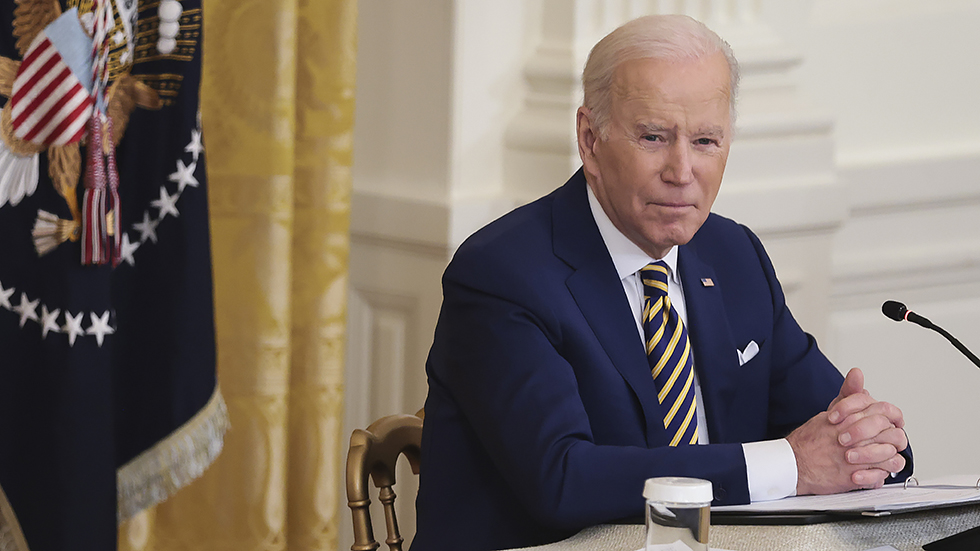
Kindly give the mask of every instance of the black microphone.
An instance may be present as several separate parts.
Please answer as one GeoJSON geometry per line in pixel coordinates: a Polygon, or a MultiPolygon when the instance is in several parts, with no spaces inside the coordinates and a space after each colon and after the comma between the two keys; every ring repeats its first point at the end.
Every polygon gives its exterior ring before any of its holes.
{"type": "Polygon", "coordinates": [[[896,301],[886,301],[882,306],[882,312],[888,317],[899,322],[905,320],[930,329],[937,329],[937,327],[928,319],[913,312],[908,310],[904,304],[896,301]]]}
{"type": "Polygon", "coordinates": [[[899,302],[890,300],[883,303],[882,308],[883,314],[895,321],[899,322],[905,320],[936,331],[942,335],[978,367],[980,367],[980,359],[950,334],[946,331],[926,318],[915,313],[907,309],[905,305],[899,302]]]}

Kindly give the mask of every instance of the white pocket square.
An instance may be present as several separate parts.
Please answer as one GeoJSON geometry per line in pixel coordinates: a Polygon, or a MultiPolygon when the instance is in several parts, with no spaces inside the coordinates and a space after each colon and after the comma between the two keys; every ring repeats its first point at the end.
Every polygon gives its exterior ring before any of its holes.
{"type": "Polygon", "coordinates": [[[736,350],[738,356],[739,362],[739,366],[742,366],[756,356],[759,351],[759,345],[754,341],[750,341],[746,346],[744,350],[736,350]]]}

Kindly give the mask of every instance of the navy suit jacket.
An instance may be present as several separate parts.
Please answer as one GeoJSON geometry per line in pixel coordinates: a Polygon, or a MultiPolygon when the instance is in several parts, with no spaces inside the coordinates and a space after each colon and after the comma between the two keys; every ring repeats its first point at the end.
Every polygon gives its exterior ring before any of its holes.
{"type": "Polygon", "coordinates": [[[495,221],[471,236],[458,250],[443,277],[444,301],[427,364],[429,391],[425,406],[415,551],[510,548],[557,541],[589,525],[643,515],[643,481],[654,476],[692,476],[712,481],[717,504],[747,503],[749,498],[742,442],[780,438],[824,409],[837,394],[843,378],[791,316],[770,261],[757,237],[749,229],[712,213],[689,244],[679,247],[679,269],[687,306],[689,331],[702,393],[711,445],[669,447],[653,377],[622,285],[591,213],[581,169],[562,188],[495,221]],[[761,347],[757,355],[740,367],[737,352],[753,340],[761,347]]]}

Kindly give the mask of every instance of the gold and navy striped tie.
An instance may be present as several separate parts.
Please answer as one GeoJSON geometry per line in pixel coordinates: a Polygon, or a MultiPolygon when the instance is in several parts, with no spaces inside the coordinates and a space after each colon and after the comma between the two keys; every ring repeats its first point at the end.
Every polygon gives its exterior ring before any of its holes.
{"type": "Polygon", "coordinates": [[[643,324],[648,358],[658,393],[658,401],[666,407],[664,426],[671,439],[670,446],[697,444],[698,436],[693,365],[693,356],[687,331],[675,308],[671,304],[667,293],[668,267],[663,261],[649,264],[639,271],[644,288],[643,324]]]}

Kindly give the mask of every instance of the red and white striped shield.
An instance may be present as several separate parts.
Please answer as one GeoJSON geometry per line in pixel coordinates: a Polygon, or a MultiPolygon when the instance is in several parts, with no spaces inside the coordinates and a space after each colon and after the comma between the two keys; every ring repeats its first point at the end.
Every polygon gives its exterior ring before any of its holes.
{"type": "Polygon", "coordinates": [[[91,62],[92,41],[81,28],[76,8],[66,12],[42,31],[34,40],[19,68],[13,86],[9,105],[14,134],[18,138],[41,145],[63,145],[80,140],[85,132],[85,125],[93,109],[91,62]]]}

